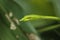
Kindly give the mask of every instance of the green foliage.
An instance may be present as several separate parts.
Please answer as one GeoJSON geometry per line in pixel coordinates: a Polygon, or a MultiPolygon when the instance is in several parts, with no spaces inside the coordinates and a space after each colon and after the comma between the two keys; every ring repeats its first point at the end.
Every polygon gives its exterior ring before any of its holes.
{"type": "Polygon", "coordinates": [[[60,40],[60,30],[59,32],[60,28],[60,4],[59,0],[0,0],[0,40],[60,40]]]}

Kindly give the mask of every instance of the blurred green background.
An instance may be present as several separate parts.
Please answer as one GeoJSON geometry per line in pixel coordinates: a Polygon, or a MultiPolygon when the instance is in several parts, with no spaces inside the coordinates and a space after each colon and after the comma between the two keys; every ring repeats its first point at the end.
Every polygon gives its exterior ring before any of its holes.
{"type": "Polygon", "coordinates": [[[24,22],[20,22],[19,20],[26,15],[33,14],[37,14],[35,15],[39,14],[37,15],[49,16],[53,16],[60,17],[60,0],[0,0],[0,40],[60,40],[60,21],[52,20],[45,20],[41,19],[37,20],[24,22]],[[32,34],[33,39],[29,36],[32,34]],[[39,39],[34,39],[38,37],[34,37],[37,36],[38,36],[39,39]]]}

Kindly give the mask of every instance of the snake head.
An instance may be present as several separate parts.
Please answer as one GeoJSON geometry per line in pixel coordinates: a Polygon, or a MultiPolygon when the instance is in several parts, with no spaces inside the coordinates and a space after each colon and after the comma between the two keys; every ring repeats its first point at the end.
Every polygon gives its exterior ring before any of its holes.
{"type": "Polygon", "coordinates": [[[21,20],[20,18],[20,21],[28,21],[35,20],[40,18],[39,15],[28,15],[24,16],[21,20]]]}

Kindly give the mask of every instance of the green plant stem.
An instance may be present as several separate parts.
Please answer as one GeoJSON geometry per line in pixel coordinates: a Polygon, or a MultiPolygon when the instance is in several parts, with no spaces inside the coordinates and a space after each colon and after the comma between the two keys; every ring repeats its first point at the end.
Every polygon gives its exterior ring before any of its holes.
{"type": "Polygon", "coordinates": [[[60,24],[56,24],[58,25],[54,25],[47,27],[41,29],[37,29],[38,32],[43,32],[47,31],[60,27],[60,24]]]}

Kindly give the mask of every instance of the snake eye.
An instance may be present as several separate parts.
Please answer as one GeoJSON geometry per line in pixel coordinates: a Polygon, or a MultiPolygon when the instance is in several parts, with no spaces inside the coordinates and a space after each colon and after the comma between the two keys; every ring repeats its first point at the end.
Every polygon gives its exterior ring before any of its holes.
{"type": "Polygon", "coordinates": [[[28,17],[25,19],[31,19],[33,17],[28,17]]]}

